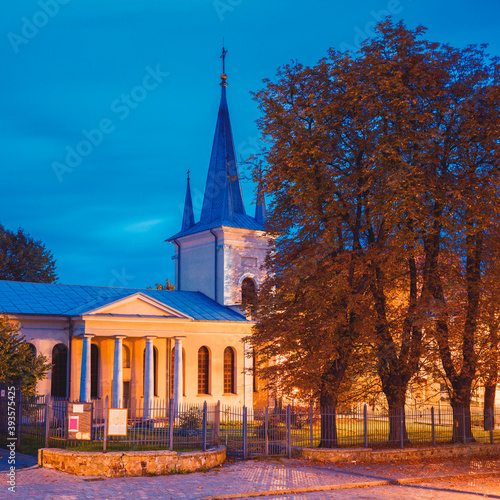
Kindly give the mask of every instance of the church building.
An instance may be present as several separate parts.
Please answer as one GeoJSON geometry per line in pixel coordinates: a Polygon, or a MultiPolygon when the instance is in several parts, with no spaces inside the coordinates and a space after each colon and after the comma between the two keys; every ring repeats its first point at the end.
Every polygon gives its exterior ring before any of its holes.
{"type": "Polygon", "coordinates": [[[123,407],[131,404],[145,406],[173,398],[175,403],[189,404],[206,402],[253,406],[257,385],[251,369],[253,360],[243,340],[252,331],[251,310],[256,291],[264,277],[262,269],[269,241],[263,230],[266,213],[264,198],[258,195],[254,218],[245,211],[226,97],[227,75],[221,74],[221,97],[200,220],[195,223],[188,175],[185,205],[180,231],[167,239],[175,248],[175,291],[0,281],[0,311],[22,326],[21,333],[31,345],[34,353],[45,355],[53,365],[47,378],[38,384],[37,392],[75,401],[104,400],[107,395],[113,407],[123,407]]]}

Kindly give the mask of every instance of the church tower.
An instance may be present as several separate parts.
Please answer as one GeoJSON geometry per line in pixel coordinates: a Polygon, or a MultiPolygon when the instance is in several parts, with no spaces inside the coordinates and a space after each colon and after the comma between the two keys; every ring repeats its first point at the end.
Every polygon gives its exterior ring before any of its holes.
{"type": "Polygon", "coordinates": [[[263,228],[266,216],[265,200],[260,188],[256,202],[255,218],[246,214],[241,187],[226,97],[227,79],[225,72],[225,58],[227,51],[223,50],[222,54],[223,72],[221,76],[221,97],[209,166],[200,221],[195,224],[190,187],[189,170],[181,231],[166,240],[175,244],[175,257],[176,261],[175,282],[176,290],[191,291],[200,291],[222,305],[249,308],[256,291],[265,276],[261,269],[268,247],[269,238],[265,236],[263,228]]]}

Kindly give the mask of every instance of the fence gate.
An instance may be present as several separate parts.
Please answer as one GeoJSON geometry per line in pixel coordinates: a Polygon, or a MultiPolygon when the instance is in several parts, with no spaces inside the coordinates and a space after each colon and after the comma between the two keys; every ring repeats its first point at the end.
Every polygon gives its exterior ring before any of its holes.
{"type": "Polygon", "coordinates": [[[226,446],[228,456],[247,458],[254,456],[278,455],[285,456],[289,454],[291,447],[289,440],[290,434],[287,430],[290,426],[291,415],[289,409],[276,408],[254,409],[245,407],[239,408],[224,406],[221,409],[220,434],[220,444],[226,446]]]}
{"type": "Polygon", "coordinates": [[[251,455],[275,455],[284,456],[288,455],[290,444],[290,428],[291,416],[290,407],[283,408],[279,406],[272,408],[267,407],[263,409],[253,411],[252,428],[249,453],[251,455]]]}

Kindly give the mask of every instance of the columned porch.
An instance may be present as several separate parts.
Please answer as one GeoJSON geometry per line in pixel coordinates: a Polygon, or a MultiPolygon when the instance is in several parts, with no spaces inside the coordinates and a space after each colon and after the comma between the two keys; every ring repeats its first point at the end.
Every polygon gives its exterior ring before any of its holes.
{"type": "Polygon", "coordinates": [[[135,406],[151,407],[155,401],[175,399],[176,403],[182,403],[183,395],[182,336],[170,337],[160,337],[155,335],[131,336],[120,334],[110,336],[97,333],[83,333],[72,338],[71,361],[71,382],[70,399],[89,402],[98,400],[103,404],[107,395],[110,406],[116,408],[129,407],[133,401],[135,406]],[[92,392],[91,387],[98,388],[92,392]]]}

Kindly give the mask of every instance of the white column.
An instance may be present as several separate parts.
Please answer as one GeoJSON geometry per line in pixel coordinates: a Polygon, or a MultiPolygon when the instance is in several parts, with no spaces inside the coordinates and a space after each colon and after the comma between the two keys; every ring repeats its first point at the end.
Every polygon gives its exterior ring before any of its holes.
{"type": "Polygon", "coordinates": [[[178,405],[182,402],[183,390],[183,383],[182,348],[182,340],[183,336],[174,337],[175,341],[174,354],[174,377],[173,392],[174,408],[178,409],[178,405]]]}
{"type": "Polygon", "coordinates": [[[91,398],[91,338],[95,336],[92,334],[82,334],[83,342],[81,368],[80,391],[80,402],[90,402],[91,398]]]}
{"type": "Polygon", "coordinates": [[[115,335],[114,358],[113,372],[112,391],[112,408],[121,408],[123,405],[123,348],[122,341],[125,336],[123,335],[115,335]]]}
{"type": "Polygon", "coordinates": [[[151,336],[147,336],[146,339],[145,362],[144,379],[144,418],[151,418],[151,411],[150,409],[152,405],[154,396],[154,361],[153,340],[157,337],[151,336]]]}

